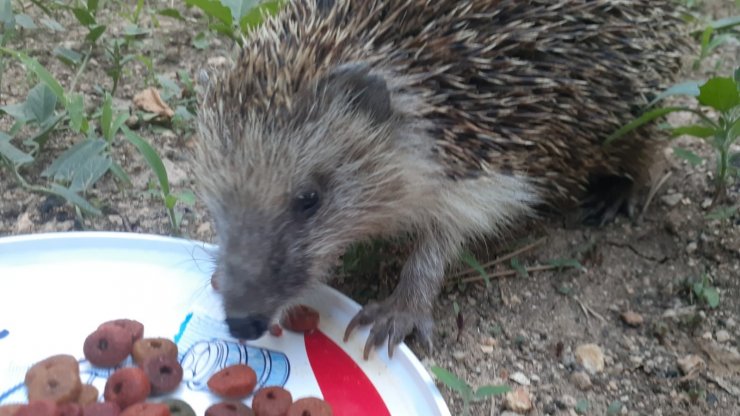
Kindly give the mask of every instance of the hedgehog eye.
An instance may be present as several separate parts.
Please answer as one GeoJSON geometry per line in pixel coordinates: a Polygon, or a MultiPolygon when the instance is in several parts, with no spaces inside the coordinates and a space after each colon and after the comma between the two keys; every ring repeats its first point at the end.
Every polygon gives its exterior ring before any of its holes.
{"type": "Polygon", "coordinates": [[[303,192],[298,195],[295,202],[295,208],[296,212],[304,218],[308,218],[315,214],[318,209],[320,205],[319,193],[313,190],[311,191],[303,192]]]}

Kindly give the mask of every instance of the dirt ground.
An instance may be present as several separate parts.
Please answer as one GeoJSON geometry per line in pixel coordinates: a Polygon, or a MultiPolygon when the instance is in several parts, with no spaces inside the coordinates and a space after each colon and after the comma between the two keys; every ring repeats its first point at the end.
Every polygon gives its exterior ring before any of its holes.
{"type": "MultiPolygon", "coordinates": [[[[568,227],[555,223],[522,236],[540,242],[516,257],[523,266],[542,265],[553,259],[578,259],[585,269],[548,270],[494,279],[488,289],[480,282],[447,285],[436,306],[435,351],[428,357],[412,338],[408,343],[427,366],[437,365],[448,369],[474,386],[504,383],[524,390],[534,406],[529,415],[607,414],[641,415],[740,415],[740,213],[724,221],[705,219],[713,188],[714,154],[706,144],[684,137],[677,142],[709,160],[695,168],[666,152],[663,165],[656,166],[656,179],[671,173],[638,225],[621,218],[604,228],[568,227]],[[686,280],[700,278],[704,272],[721,294],[718,308],[712,309],[696,302],[687,292],[686,280]],[[604,358],[604,369],[590,374],[575,351],[584,344],[596,344],[604,358]],[[701,358],[696,371],[686,373],[678,364],[693,354],[701,358]],[[457,304],[464,322],[460,336],[453,304],[457,304]],[[638,316],[622,317],[629,310],[638,316]]],[[[32,193],[19,186],[7,170],[0,170],[0,235],[78,230],[111,230],[170,235],[169,219],[162,203],[147,192],[153,174],[133,147],[118,139],[113,155],[132,179],[133,188],[121,190],[110,175],[103,178],[87,196],[103,207],[104,215],[79,221],[73,208],[54,197],[32,193]]],[[[207,62],[218,63],[230,56],[229,43],[212,35],[209,48],[198,50],[191,43],[198,30],[204,29],[196,11],[187,11],[176,2],[189,22],[159,17],[160,24],[136,48],[152,61],[155,73],[174,77],[181,69],[193,75],[207,62]]],[[[27,32],[14,44],[42,62],[67,87],[75,73],[50,55],[57,45],[80,50],[86,31],[68,16],[58,19],[67,29],[62,33],[41,29],[27,32]]],[[[194,130],[142,128],[138,131],[162,154],[175,191],[195,188],[188,164],[194,130]]],[[[393,287],[398,262],[388,258],[354,275],[342,275],[333,283],[359,302],[388,294],[393,287]]],[[[100,102],[98,84],[110,89],[106,57],[97,49],[77,87],[96,105],[100,102]]],[[[114,103],[120,111],[128,111],[134,94],[146,87],[147,69],[140,61],[128,62],[114,103]]],[[[21,101],[31,86],[20,64],[10,60],[0,85],[0,106],[21,101]]],[[[189,238],[212,242],[213,232],[205,208],[199,202],[191,207],[177,206],[183,214],[182,233],[189,238]]],[[[57,131],[49,142],[49,150],[34,168],[23,172],[31,183],[44,183],[39,173],[52,158],[79,138],[57,131]]],[[[705,75],[718,59],[726,74],[740,62],[740,46],[728,44],[704,66],[706,72],[685,74],[688,79],[705,75]]],[[[108,34],[121,34],[125,28],[118,3],[111,2],[98,18],[109,25],[108,34]]],[[[716,18],[739,14],[732,1],[707,0],[702,7],[708,16],[716,18]]],[[[472,404],[472,415],[497,415],[507,411],[502,396],[472,404]]],[[[438,384],[454,415],[461,415],[461,398],[442,384],[438,384]]],[[[488,246],[491,259],[509,253],[516,242],[509,246],[488,246]]],[[[740,185],[729,188],[729,200],[737,204],[740,185]]],[[[0,130],[8,131],[10,120],[0,117],[0,130]]],[[[167,7],[171,1],[154,1],[152,6],[167,7]]],[[[495,271],[512,269],[506,260],[495,271]]],[[[143,16],[141,27],[151,22],[150,16],[143,16]]]]}

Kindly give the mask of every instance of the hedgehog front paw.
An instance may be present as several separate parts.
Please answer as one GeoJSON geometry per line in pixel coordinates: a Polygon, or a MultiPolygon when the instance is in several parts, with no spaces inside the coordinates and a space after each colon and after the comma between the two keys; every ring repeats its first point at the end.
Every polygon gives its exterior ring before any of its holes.
{"type": "Polygon", "coordinates": [[[412,308],[390,298],[380,303],[370,302],[357,313],[347,326],[344,336],[344,343],[348,340],[351,333],[356,327],[373,324],[363,351],[363,358],[367,361],[371,348],[380,347],[387,339],[388,345],[388,354],[392,359],[394,348],[416,329],[417,336],[430,353],[432,349],[432,335],[434,325],[430,308],[412,308]]]}

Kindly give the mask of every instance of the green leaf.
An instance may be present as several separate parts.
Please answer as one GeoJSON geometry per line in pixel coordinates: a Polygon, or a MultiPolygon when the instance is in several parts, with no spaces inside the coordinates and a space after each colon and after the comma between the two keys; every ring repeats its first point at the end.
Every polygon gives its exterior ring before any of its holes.
{"type": "Polygon", "coordinates": [[[45,121],[45,123],[41,125],[41,129],[32,136],[24,142],[36,142],[39,146],[43,146],[48,139],[50,134],[54,129],[57,124],[66,116],[66,111],[61,113],[53,116],[45,121]]]}
{"type": "Polygon", "coordinates": [[[96,23],[95,18],[91,15],[87,9],[83,8],[76,7],[72,8],[72,12],[80,24],[87,27],[92,25],[96,23]]]}
{"type": "Polygon", "coordinates": [[[56,20],[48,18],[40,18],[39,21],[45,26],[49,29],[53,31],[61,32],[65,30],[65,28],[59,23],[56,20]]]}
{"type": "Polygon", "coordinates": [[[730,28],[735,26],[740,25],[740,16],[732,16],[716,20],[710,23],[710,27],[711,27],[715,30],[721,30],[730,28]]]}
{"type": "Polygon", "coordinates": [[[740,206],[727,206],[725,207],[720,207],[715,209],[711,212],[705,215],[705,218],[712,220],[726,220],[732,217],[740,208],[740,206]]]}
{"type": "Polygon", "coordinates": [[[107,143],[101,139],[88,139],[79,142],[64,152],[42,172],[42,176],[47,177],[51,177],[58,182],[65,182],[70,183],[68,188],[73,191],[81,191],[86,189],[97,181],[106,173],[110,166],[111,162],[110,157],[106,154],[102,154],[107,147],[107,143]]]}
{"type": "Polygon", "coordinates": [[[117,162],[113,161],[111,165],[110,169],[114,176],[115,176],[120,180],[127,186],[133,186],[129,176],[117,162]]]}
{"type": "Polygon", "coordinates": [[[83,59],[83,55],[73,50],[67,48],[61,47],[56,47],[52,52],[54,56],[55,56],[63,62],[67,64],[76,66],[80,64],[83,59]]]}
{"type": "Polygon", "coordinates": [[[656,96],[646,107],[651,107],[659,101],[667,97],[672,96],[688,96],[697,97],[700,93],[699,89],[699,85],[705,81],[687,81],[682,83],[676,84],[668,88],[664,91],[656,96]]]}
{"type": "Polygon", "coordinates": [[[170,190],[167,172],[161,159],[154,149],[148,142],[139,136],[123,124],[121,128],[125,136],[139,151],[157,176],[162,193],[166,196],[170,194],[170,190]]]}
{"type": "Polygon", "coordinates": [[[232,25],[232,17],[230,9],[226,7],[219,2],[214,0],[184,0],[187,5],[198,7],[210,17],[218,20],[225,25],[230,26],[232,25]]]}
{"type": "Polygon", "coordinates": [[[37,27],[33,20],[29,15],[23,14],[17,14],[15,17],[15,22],[20,26],[25,29],[36,29],[37,27]]]}
{"type": "Polygon", "coordinates": [[[52,91],[45,83],[39,83],[29,91],[26,103],[29,113],[33,114],[34,118],[40,125],[44,125],[54,114],[55,106],[56,108],[57,98],[52,91]]]}
{"type": "Polygon", "coordinates": [[[714,31],[714,27],[709,26],[707,27],[706,27],[702,34],[701,42],[702,56],[706,55],[707,48],[711,39],[712,35],[714,31]]]}
{"type": "Polygon", "coordinates": [[[713,136],[715,133],[715,129],[711,127],[698,124],[693,125],[681,126],[672,129],[671,134],[674,138],[685,134],[700,138],[705,138],[713,136]]]}
{"type": "Polygon", "coordinates": [[[479,388],[475,391],[474,397],[477,399],[481,399],[487,397],[504,394],[510,392],[511,390],[510,386],[502,385],[495,386],[493,385],[486,385],[488,386],[483,386],[479,388]]]}
{"type": "Polygon", "coordinates": [[[105,31],[106,30],[106,26],[105,25],[102,25],[91,28],[88,34],[85,38],[85,40],[91,43],[95,43],[105,31]]]}
{"type": "Polygon", "coordinates": [[[82,94],[75,93],[69,96],[65,107],[68,113],[70,120],[70,127],[76,132],[87,132],[87,121],[84,112],[84,102],[82,94]]]}
{"type": "Polygon", "coordinates": [[[471,390],[470,386],[464,381],[459,378],[445,369],[437,366],[432,366],[430,369],[433,374],[444,384],[449,388],[457,391],[461,393],[471,390]]]}
{"type": "Polygon", "coordinates": [[[685,160],[693,166],[697,166],[701,164],[704,159],[697,155],[693,152],[689,150],[678,147],[673,147],[673,153],[678,157],[685,160]]]}
{"type": "Polygon", "coordinates": [[[512,268],[515,270],[520,277],[527,277],[529,276],[527,271],[525,267],[523,267],[517,258],[512,258],[510,263],[512,268]]]}
{"type": "Polygon", "coordinates": [[[486,271],[469,250],[464,250],[461,254],[461,260],[465,262],[474,269],[481,275],[485,282],[488,287],[490,284],[490,278],[486,271]]]}
{"type": "Polygon", "coordinates": [[[256,5],[257,1],[253,0],[221,0],[221,3],[225,6],[229,8],[233,22],[239,22],[245,14],[254,9],[256,5]]]}
{"type": "Polygon", "coordinates": [[[546,262],[549,264],[556,267],[560,268],[564,268],[568,267],[571,268],[584,269],[580,262],[575,259],[553,259],[546,262]]]}
{"type": "Polygon", "coordinates": [[[168,77],[163,75],[156,75],[156,79],[159,84],[163,89],[161,97],[164,101],[168,101],[173,97],[179,97],[182,91],[182,90],[176,82],[172,80],[168,77]]]}
{"type": "Polygon", "coordinates": [[[182,192],[176,193],[174,194],[178,200],[179,201],[184,204],[189,206],[193,206],[194,205],[196,201],[196,197],[194,193],[190,190],[183,190],[182,192]]]}
{"type": "Polygon", "coordinates": [[[701,104],[709,106],[721,112],[725,112],[740,104],[740,94],[738,91],[737,86],[733,78],[725,77],[714,77],[709,80],[699,88],[700,92],[698,99],[701,104]]]}
{"type": "Polygon", "coordinates": [[[607,416],[613,416],[618,415],[621,410],[623,406],[622,402],[618,400],[614,400],[609,406],[607,409],[607,416]]]}
{"type": "Polygon", "coordinates": [[[588,401],[584,399],[580,400],[579,399],[574,409],[576,413],[581,414],[585,414],[588,410],[589,406],[590,406],[588,401]]]}
{"type": "Polygon", "coordinates": [[[4,133],[0,131],[0,154],[9,160],[13,165],[17,166],[33,162],[34,158],[30,155],[22,151],[13,145],[10,141],[11,137],[4,133]]]}
{"type": "Polygon", "coordinates": [[[66,101],[63,88],[55,78],[35,59],[30,57],[22,52],[12,50],[5,48],[0,48],[4,52],[14,56],[22,62],[26,67],[37,75],[42,82],[49,86],[59,101],[63,102],[66,101]]]}
{"type": "Polygon", "coordinates": [[[96,14],[96,13],[98,10],[98,5],[99,1],[97,0],[87,0],[87,10],[89,10],[92,14],[96,14]]]}
{"type": "Polygon", "coordinates": [[[185,21],[184,17],[181,14],[177,9],[171,8],[166,8],[157,11],[157,14],[164,16],[170,17],[181,21],[185,21]]]}
{"type": "Polygon", "coordinates": [[[200,32],[194,37],[192,41],[192,45],[197,49],[203,50],[204,49],[208,48],[209,45],[209,41],[206,36],[204,32],[200,32]]]}
{"type": "Polygon", "coordinates": [[[716,308],[719,304],[719,294],[718,290],[714,287],[705,287],[703,291],[703,295],[702,296],[710,308],[716,308]]]}
{"type": "Polygon", "coordinates": [[[101,215],[101,211],[94,207],[85,199],[69,189],[59,185],[53,182],[50,187],[50,192],[59,196],[65,199],[69,202],[77,206],[84,211],[94,215],[101,215]]]}
{"type": "Polygon", "coordinates": [[[739,87],[740,89],[740,67],[738,67],[734,72],[734,79],[736,83],[739,87]]]}
{"type": "Polygon", "coordinates": [[[109,93],[106,93],[102,108],[102,112],[100,120],[100,124],[103,136],[109,143],[112,139],[111,131],[112,115],[112,98],[109,93]]]}
{"type": "Polygon", "coordinates": [[[263,22],[265,16],[275,15],[280,9],[283,3],[279,0],[274,0],[272,1],[266,1],[253,8],[251,11],[239,19],[240,28],[242,32],[246,33],[258,26],[263,22]]]}
{"type": "Polygon", "coordinates": [[[30,111],[28,107],[25,102],[21,103],[11,104],[4,106],[0,107],[0,111],[4,112],[6,114],[11,116],[15,119],[23,123],[27,122],[34,119],[34,115],[30,111]]]}
{"type": "Polygon", "coordinates": [[[631,122],[620,128],[609,136],[604,140],[604,145],[608,145],[613,141],[623,136],[631,131],[656,119],[673,112],[682,111],[687,111],[687,109],[683,107],[667,107],[663,108],[657,108],[647,112],[631,122]]]}
{"type": "Polygon", "coordinates": [[[167,194],[164,199],[165,205],[168,210],[172,210],[177,202],[177,199],[175,195],[171,194],[167,194]]]}
{"type": "Polygon", "coordinates": [[[12,8],[11,0],[0,0],[0,23],[2,23],[4,30],[9,30],[14,28],[15,21],[15,17],[12,8]]]}

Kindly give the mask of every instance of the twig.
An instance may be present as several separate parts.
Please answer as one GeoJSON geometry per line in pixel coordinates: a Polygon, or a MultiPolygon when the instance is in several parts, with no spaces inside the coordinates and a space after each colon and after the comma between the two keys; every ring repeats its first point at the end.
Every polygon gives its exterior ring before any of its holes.
{"type": "Polygon", "coordinates": [[[638,222],[641,222],[648,207],[659,190],[672,175],[672,172],[668,171],[655,185],[656,186],[651,187],[650,191],[643,206],[638,218],[638,222]]]}
{"type": "MultiPolygon", "coordinates": [[[[461,278],[456,279],[452,278],[446,284],[463,283],[467,283],[479,281],[484,279],[481,275],[476,276],[461,278]]],[[[542,265],[540,266],[534,266],[525,268],[526,272],[531,272],[544,271],[561,268],[563,266],[557,265],[542,265]]],[[[518,271],[509,269],[502,271],[488,274],[488,277],[493,278],[505,277],[518,274],[518,271]]]]}
{"type": "Polygon", "coordinates": [[[585,304],[580,300],[576,297],[572,298],[577,302],[586,316],[587,321],[588,323],[588,317],[589,313],[593,315],[597,318],[602,321],[602,323],[606,322],[606,319],[601,315],[597,312],[585,304]]]}
{"type": "MultiPolygon", "coordinates": [[[[501,263],[522,253],[530,250],[539,245],[545,241],[546,237],[541,237],[541,238],[532,243],[529,244],[501,257],[499,257],[489,262],[483,264],[480,266],[484,269],[501,263]]],[[[452,279],[460,277],[465,277],[469,275],[478,273],[477,271],[471,268],[458,272],[448,278],[452,279]]]]}
{"type": "Polygon", "coordinates": [[[706,379],[716,384],[728,393],[736,397],[740,397],[740,388],[737,387],[727,382],[721,378],[714,375],[708,372],[703,375],[706,379]]]}

